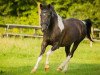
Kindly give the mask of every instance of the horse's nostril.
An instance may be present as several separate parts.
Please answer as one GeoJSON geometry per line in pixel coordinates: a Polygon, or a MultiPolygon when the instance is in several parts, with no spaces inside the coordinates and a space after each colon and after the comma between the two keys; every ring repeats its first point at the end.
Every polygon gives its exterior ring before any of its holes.
{"type": "Polygon", "coordinates": [[[43,28],[40,29],[43,31],[43,28]]]}
{"type": "Polygon", "coordinates": [[[45,24],[44,24],[40,27],[42,27],[42,30],[44,30],[48,28],[49,27],[45,24]]]}

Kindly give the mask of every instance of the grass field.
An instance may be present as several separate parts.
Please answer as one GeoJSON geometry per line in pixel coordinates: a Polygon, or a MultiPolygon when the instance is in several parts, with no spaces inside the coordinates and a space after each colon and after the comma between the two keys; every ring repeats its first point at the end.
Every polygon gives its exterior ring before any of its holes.
{"type": "MultiPolygon", "coordinates": [[[[8,38],[0,38],[0,75],[100,75],[100,42],[96,42],[94,43],[92,48],[90,48],[89,43],[89,41],[83,41],[79,46],[69,64],[69,66],[68,70],[66,74],[61,72],[57,72],[56,69],[63,60],[65,60],[65,57],[64,48],[61,48],[53,53],[50,57],[50,70],[47,72],[44,71],[44,69],[46,54],[44,54],[44,56],[42,60],[39,65],[39,67],[36,73],[32,74],[30,74],[31,69],[32,69],[36,62],[38,56],[40,52],[40,48],[42,39],[24,39],[8,38]]],[[[50,49],[50,46],[48,46],[46,52],[50,49]]]]}

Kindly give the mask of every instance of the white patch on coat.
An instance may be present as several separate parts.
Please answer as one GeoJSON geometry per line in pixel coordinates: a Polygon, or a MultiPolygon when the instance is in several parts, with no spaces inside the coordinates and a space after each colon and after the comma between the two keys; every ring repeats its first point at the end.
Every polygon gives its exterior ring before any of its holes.
{"type": "Polygon", "coordinates": [[[64,25],[61,17],[57,14],[58,20],[58,27],[60,28],[61,32],[63,31],[64,27],[64,25]]]}

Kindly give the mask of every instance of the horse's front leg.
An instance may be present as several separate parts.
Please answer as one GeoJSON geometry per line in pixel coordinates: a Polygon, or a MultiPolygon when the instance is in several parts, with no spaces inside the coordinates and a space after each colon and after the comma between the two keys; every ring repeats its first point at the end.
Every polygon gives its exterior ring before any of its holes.
{"type": "Polygon", "coordinates": [[[49,67],[49,57],[53,52],[54,51],[58,48],[58,44],[55,44],[47,53],[46,62],[45,67],[45,71],[48,71],[49,67]]]}
{"type": "Polygon", "coordinates": [[[44,53],[46,49],[47,45],[47,43],[43,41],[41,47],[41,51],[36,63],[35,67],[32,69],[31,73],[36,72],[36,71],[37,70],[40,60],[41,62],[42,56],[44,53]]]}

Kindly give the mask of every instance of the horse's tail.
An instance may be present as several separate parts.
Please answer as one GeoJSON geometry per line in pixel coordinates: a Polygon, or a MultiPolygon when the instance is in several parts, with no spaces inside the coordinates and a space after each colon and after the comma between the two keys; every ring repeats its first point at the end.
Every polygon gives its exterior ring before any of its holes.
{"type": "Polygon", "coordinates": [[[86,22],[85,23],[87,30],[86,35],[89,40],[93,42],[94,42],[91,38],[90,34],[91,34],[92,21],[89,19],[87,19],[82,21],[86,22]]]}

